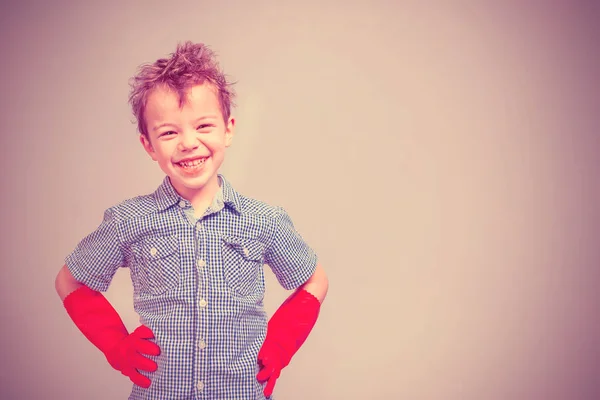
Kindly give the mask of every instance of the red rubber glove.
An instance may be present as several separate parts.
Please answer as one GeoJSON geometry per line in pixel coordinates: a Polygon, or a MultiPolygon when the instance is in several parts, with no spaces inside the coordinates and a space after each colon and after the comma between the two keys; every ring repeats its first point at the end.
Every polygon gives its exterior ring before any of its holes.
{"type": "Polygon", "coordinates": [[[93,290],[86,286],[82,286],[68,295],[63,303],[69,315],[75,324],[88,340],[104,353],[111,366],[129,378],[134,384],[146,388],[150,386],[151,382],[147,377],[140,374],[138,370],[153,372],[157,370],[157,364],[141,354],[160,355],[160,349],[157,344],[148,340],[154,337],[153,332],[147,327],[142,325],[129,334],[120,317],[116,311],[104,296],[99,292],[93,290]]]}
{"type": "Polygon", "coordinates": [[[267,382],[264,391],[266,397],[271,396],[276,382],[280,375],[282,369],[288,365],[294,355],[305,341],[316,322],[320,311],[320,303],[317,298],[305,290],[301,289],[288,298],[279,308],[269,321],[265,340],[258,354],[258,358],[261,368],[256,378],[260,382],[267,382]]]}

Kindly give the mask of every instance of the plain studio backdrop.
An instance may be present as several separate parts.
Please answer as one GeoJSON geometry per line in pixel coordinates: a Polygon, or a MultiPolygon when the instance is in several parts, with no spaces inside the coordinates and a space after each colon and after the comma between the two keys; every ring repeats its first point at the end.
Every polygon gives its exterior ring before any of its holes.
{"type": "MultiPolygon", "coordinates": [[[[330,278],[330,290],[313,333],[277,383],[277,399],[543,400],[591,400],[600,395],[599,251],[599,78],[599,7],[593,1],[531,2],[354,2],[310,1],[280,2],[274,1],[95,1],[3,2],[0,11],[2,220],[0,299],[1,333],[0,399],[126,399],[131,382],[113,369],[70,321],[54,289],[54,277],[77,242],[99,225],[105,209],[125,199],[155,190],[164,175],[141,148],[127,101],[129,80],[139,65],[167,55],[183,40],[208,43],[219,55],[224,70],[237,84],[237,134],[222,171],[241,193],[287,208],[301,234],[315,248],[330,278]]],[[[121,269],[107,294],[131,330],[140,322],[133,310],[128,270],[121,269]]],[[[269,273],[266,306],[271,314],[288,294],[269,273]]]]}

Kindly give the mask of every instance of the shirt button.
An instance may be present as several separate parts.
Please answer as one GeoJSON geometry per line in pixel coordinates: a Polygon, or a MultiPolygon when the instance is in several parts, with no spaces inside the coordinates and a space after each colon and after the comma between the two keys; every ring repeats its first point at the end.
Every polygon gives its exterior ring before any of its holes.
{"type": "Polygon", "coordinates": [[[207,301],[205,299],[201,299],[199,303],[200,307],[204,308],[205,307],[207,306],[207,301]]]}
{"type": "Polygon", "coordinates": [[[204,267],[206,266],[206,262],[202,259],[199,259],[197,262],[197,266],[200,267],[204,267]]]}
{"type": "Polygon", "coordinates": [[[150,253],[153,257],[154,256],[157,254],[157,249],[153,247],[153,248],[150,249],[150,253]]]}
{"type": "Polygon", "coordinates": [[[200,340],[199,344],[199,348],[202,350],[206,348],[206,342],[204,340],[200,340]]]}
{"type": "Polygon", "coordinates": [[[250,256],[249,255],[249,250],[247,248],[243,248],[243,252],[246,257],[250,256]]]}
{"type": "Polygon", "coordinates": [[[182,199],[179,203],[179,205],[182,209],[183,208],[186,206],[186,202],[183,200],[182,199]]]}
{"type": "Polygon", "coordinates": [[[198,382],[197,386],[198,390],[202,391],[204,387],[204,385],[202,381],[198,382]]]}

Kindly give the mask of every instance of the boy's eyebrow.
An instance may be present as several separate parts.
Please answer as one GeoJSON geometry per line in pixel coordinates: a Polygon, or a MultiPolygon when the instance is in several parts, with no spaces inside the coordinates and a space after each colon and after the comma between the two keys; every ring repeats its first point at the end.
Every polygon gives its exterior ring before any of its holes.
{"type": "Polygon", "coordinates": [[[176,127],[176,124],[170,123],[162,123],[158,125],[157,125],[152,129],[155,131],[156,131],[163,127],[169,126],[176,127]]]}
{"type": "Polygon", "coordinates": [[[201,121],[205,119],[214,119],[218,117],[215,115],[208,115],[200,117],[194,121],[194,124],[196,124],[201,121]]]}

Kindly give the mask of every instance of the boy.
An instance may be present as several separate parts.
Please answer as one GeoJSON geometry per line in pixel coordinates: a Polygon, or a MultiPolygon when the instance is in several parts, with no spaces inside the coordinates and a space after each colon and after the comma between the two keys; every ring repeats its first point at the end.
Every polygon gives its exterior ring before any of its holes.
{"type": "Polygon", "coordinates": [[[142,67],[131,84],[130,102],[138,123],[141,145],[167,176],[154,193],[130,199],[106,210],[101,225],[81,241],[66,260],[56,279],[56,289],[71,319],[86,337],[104,353],[111,366],[130,378],[134,385],[129,399],[194,399],[245,400],[269,398],[281,371],[304,342],[316,321],[328,287],[328,280],[314,253],[297,232],[285,211],[239,194],[218,171],[233,137],[235,121],[230,112],[233,94],[211,51],[204,45],[188,42],[179,45],[170,57],[142,67]],[[134,290],[134,309],[140,316],[141,325],[131,333],[127,332],[119,316],[101,293],[107,289],[118,267],[129,267],[134,290]],[[268,264],[283,287],[295,290],[268,321],[263,307],[264,285],[263,264],[268,264]]]}

